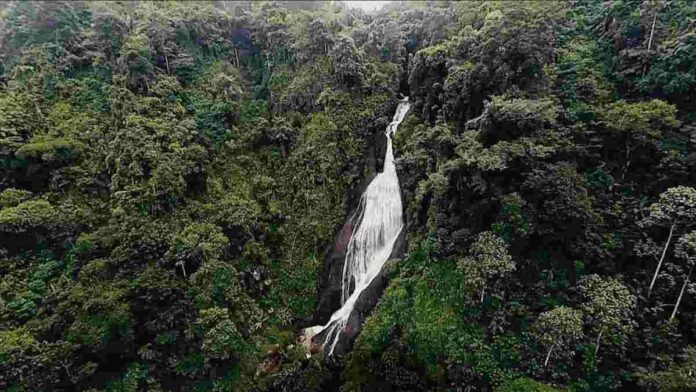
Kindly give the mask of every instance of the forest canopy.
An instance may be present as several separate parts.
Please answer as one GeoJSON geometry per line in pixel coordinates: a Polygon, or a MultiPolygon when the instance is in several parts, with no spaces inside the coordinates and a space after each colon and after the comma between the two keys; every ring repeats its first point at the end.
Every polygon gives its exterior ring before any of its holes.
{"type": "Polygon", "coordinates": [[[696,40],[696,2],[688,0],[458,1],[392,1],[370,13],[338,1],[17,1],[0,2],[0,390],[15,391],[622,391],[696,391],[696,40]],[[399,100],[407,95],[413,106],[393,139],[405,219],[406,254],[385,267],[386,287],[345,356],[329,357],[297,343],[302,329],[325,321],[320,309],[328,299],[327,254],[352,214],[365,183],[381,170],[385,132],[399,100]]]}

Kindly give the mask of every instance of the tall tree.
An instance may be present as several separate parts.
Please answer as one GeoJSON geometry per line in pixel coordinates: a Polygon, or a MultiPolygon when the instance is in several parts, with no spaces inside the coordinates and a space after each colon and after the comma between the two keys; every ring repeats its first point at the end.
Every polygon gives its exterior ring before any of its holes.
{"type": "Polygon", "coordinates": [[[484,301],[486,289],[505,278],[515,270],[515,264],[511,256],[508,251],[506,242],[491,232],[486,231],[479,234],[475,242],[471,245],[468,256],[460,260],[457,265],[460,270],[465,274],[465,286],[471,289],[480,291],[480,302],[484,301]]]}
{"type": "Polygon", "coordinates": [[[544,367],[547,366],[553,351],[565,350],[570,349],[572,354],[574,351],[572,345],[583,337],[582,312],[565,306],[560,306],[549,311],[541,313],[535,322],[532,327],[532,333],[535,339],[544,347],[548,349],[544,362],[544,367]]]}
{"type": "Polygon", "coordinates": [[[584,301],[580,306],[591,328],[596,335],[595,349],[594,354],[596,359],[601,342],[610,343],[617,341],[624,342],[634,329],[633,312],[636,305],[636,298],[623,283],[616,279],[602,277],[594,274],[582,278],[578,285],[584,301]]]}
{"type": "Polygon", "coordinates": [[[696,231],[693,231],[683,236],[678,240],[675,251],[675,255],[685,261],[687,271],[684,276],[684,281],[670,318],[670,322],[676,317],[678,309],[683,297],[685,291],[690,280],[691,274],[696,263],[696,231]]]}
{"type": "Polygon", "coordinates": [[[645,223],[649,225],[665,226],[669,226],[669,233],[653,276],[648,291],[648,297],[651,294],[661,268],[666,257],[670,243],[677,232],[682,226],[686,227],[691,226],[696,218],[696,189],[690,187],[678,186],[669,189],[661,194],[658,201],[650,206],[650,215],[646,218],[645,223]]]}
{"type": "Polygon", "coordinates": [[[612,103],[598,112],[598,117],[609,132],[620,141],[624,142],[625,160],[619,176],[622,184],[629,170],[633,158],[631,154],[637,147],[651,143],[655,145],[660,139],[664,131],[672,127],[676,127],[681,124],[676,118],[676,107],[664,101],[658,100],[646,101],[648,102],[630,103],[621,101],[612,103]]]}

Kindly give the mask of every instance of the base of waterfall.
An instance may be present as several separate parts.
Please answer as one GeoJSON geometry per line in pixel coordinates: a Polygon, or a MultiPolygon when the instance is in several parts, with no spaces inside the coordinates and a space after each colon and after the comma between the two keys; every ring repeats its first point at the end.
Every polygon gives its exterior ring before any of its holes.
{"type": "Polygon", "coordinates": [[[329,355],[343,354],[344,350],[343,342],[351,341],[360,332],[362,324],[370,310],[374,308],[382,291],[386,286],[386,277],[380,269],[366,286],[357,288],[340,309],[336,311],[325,325],[312,326],[303,330],[298,341],[305,347],[310,355],[323,352],[329,355]]]}
{"type": "Polygon", "coordinates": [[[402,233],[394,245],[393,253],[380,272],[372,281],[370,285],[362,291],[353,304],[349,305],[353,307],[351,312],[347,317],[341,328],[337,327],[334,331],[335,340],[329,338],[328,322],[323,325],[318,325],[306,328],[302,331],[298,339],[298,343],[304,346],[309,356],[324,353],[334,358],[340,358],[350,351],[354,339],[361,333],[364,323],[376,306],[393,273],[405,250],[406,246],[404,233],[402,233]]]}

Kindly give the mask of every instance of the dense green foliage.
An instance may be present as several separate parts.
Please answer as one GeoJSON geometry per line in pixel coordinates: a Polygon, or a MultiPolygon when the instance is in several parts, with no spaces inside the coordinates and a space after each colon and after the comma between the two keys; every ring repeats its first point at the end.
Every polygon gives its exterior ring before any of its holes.
{"type": "Polygon", "coordinates": [[[459,390],[482,391],[686,391],[696,389],[696,286],[692,272],[696,261],[696,2],[686,0],[530,1],[426,1],[394,2],[375,14],[347,8],[339,2],[279,1],[151,2],[7,2],[0,4],[0,390],[184,391],[459,390]],[[347,217],[361,183],[372,174],[369,152],[391,116],[399,93],[410,96],[413,106],[394,139],[405,211],[409,252],[405,259],[387,264],[390,282],[347,357],[326,362],[296,343],[300,329],[313,323],[326,251],[347,217]]]}
{"type": "Polygon", "coordinates": [[[337,38],[351,29],[340,7],[308,4],[292,12],[274,4],[21,2],[2,4],[0,41],[3,67],[0,112],[0,224],[1,248],[0,323],[3,332],[0,389],[32,391],[62,389],[143,390],[244,390],[269,382],[278,365],[267,365],[267,350],[280,346],[282,357],[302,358],[303,352],[287,348],[301,323],[313,316],[316,275],[323,250],[344,218],[347,193],[362,177],[367,122],[390,104],[398,69],[357,47],[347,38],[337,38]],[[323,19],[331,21],[324,36],[310,37],[294,30],[323,19]],[[370,71],[362,71],[363,61],[372,64],[370,71]]]}

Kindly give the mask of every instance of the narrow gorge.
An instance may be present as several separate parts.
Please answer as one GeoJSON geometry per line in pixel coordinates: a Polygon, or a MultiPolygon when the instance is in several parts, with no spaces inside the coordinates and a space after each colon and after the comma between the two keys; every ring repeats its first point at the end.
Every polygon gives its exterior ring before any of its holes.
{"type": "Polygon", "coordinates": [[[398,178],[394,159],[392,138],[410,109],[410,104],[407,96],[399,104],[392,120],[383,134],[387,140],[383,169],[370,183],[362,195],[358,207],[347,224],[355,230],[351,233],[343,266],[341,293],[341,307],[334,312],[326,324],[307,328],[303,332],[302,340],[308,349],[314,344],[318,344],[331,357],[359,298],[379,274],[392,253],[393,248],[404,226],[402,204],[398,178]]]}

